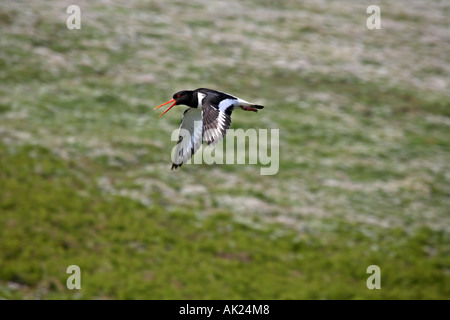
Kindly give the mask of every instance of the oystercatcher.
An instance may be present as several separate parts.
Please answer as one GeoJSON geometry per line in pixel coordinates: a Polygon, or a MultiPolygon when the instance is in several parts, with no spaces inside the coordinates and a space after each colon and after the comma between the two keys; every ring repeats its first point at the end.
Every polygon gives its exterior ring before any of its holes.
{"type": "Polygon", "coordinates": [[[238,107],[246,111],[251,111],[256,112],[264,107],[222,92],[204,88],[200,88],[195,90],[186,90],[180,91],[174,94],[172,99],[156,107],[156,109],[168,104],[172,103],[160,116],[164,114],[175,105],[185,105],[190,107],[184,111],[180,127],[180,133],[176,148],[172,166],[172,170],[177,168],[193,156],[205,140],[208,145],[220,141],[226,134],[231,122],[231,114],[234,108],[238,107]]]}

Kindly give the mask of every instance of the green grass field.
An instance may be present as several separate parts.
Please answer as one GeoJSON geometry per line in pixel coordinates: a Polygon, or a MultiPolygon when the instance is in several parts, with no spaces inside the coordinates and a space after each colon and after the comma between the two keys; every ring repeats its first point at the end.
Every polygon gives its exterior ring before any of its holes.
{"type": "Polygon", "coordinates": [[[0,299],[450,299],[450,36],[448,25],[450,6],[446,1],[381,1],[381,30],[366,29],[368,1],[204,1],[154,1],[133,0],[116,2],[62,1],[2,1],[0,11],[0,299]],[[260,175],[261,164],[188,165],[171,172],[172,131],[178,127],[184,107],[175,107],[162,118],[154,107],[170,99],[175,91],[202,87],[217,89],[266,106],[258,113],[234,111],[231,129],[280,129],[278,174],[260,175]],[[81,7],[81,30],[68,30],[66,8],[73,3],[81,7]],[[366,268],[377,264],[381,271],[381,289],[368,290],[366,268]],[[69,265],[80,266],[81,290],[69,290],[66,286],[69,265]]]}

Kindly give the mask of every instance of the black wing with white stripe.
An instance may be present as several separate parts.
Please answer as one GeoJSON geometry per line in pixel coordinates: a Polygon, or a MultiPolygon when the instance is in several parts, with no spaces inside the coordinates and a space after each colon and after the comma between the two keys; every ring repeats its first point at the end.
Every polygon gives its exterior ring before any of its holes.
{"type": "Polygon", "coordinates": [[[230,98],[230,102],[224,103],[223,100],[220,104],[220,108],[214,105],[207,101],[203,102],[202,110],[203,128],[203,137],[204,141],[206,141],[208,145],[212,143],[216,143],[221,140],[225,136],[227,131],[230,126],[231,122],[231,113],[234,107],[233,101],[230,98]]]}
{"type": "Polygon", "coordinates": [[[189,108],[184,111],[183,116],[180,127],[179,136],[177,144],[174,149],[172,156],[172,169],[176,168],[175,169],[191,158],[194,153],[199,149],[203,141],[202,138],[202,110],[198,108],[189,108]]]}

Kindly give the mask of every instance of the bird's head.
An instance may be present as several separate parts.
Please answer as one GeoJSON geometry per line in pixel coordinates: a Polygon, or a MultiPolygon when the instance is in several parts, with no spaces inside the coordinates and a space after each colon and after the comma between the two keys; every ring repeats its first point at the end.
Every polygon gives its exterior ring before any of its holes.
{"type": "Polygon", "coordinates": [[[161,116],[171,109],[173,106],[178,105],[184,105],[191,106],[193,101],[193,91],[187,90],[183,90],[185,91],[180,91],[174,94],[172,99],[156,107],[155,109],[157,109],[161,107],[170,103],[173,103],[159,116],[161,116]]]}

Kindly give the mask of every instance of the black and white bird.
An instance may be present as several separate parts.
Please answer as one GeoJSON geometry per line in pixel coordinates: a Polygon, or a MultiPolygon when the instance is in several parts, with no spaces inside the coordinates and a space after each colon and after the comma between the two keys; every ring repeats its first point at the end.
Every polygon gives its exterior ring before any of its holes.
{"type": "Polygon", "coordinates": [[[175,105],[185,105],[190,107],[184,111],[180,127],[179,139],[177,143],[172,161],[172,170],[177,168],[192,157],[194,153],[198,150],[205,140],[208,145],[213,144],[223,139],[231,123],[231,113],[236,108],[240,108],[246,111],[251,111],[256,112],[264,107],[222,92],[204,88],[200,88],[195,90],[188,90],[180,91],[174,94],[172,99],[156,107],[156,109],[168,104],[173,103],[160,116],[164,114],[175,105]]]}

